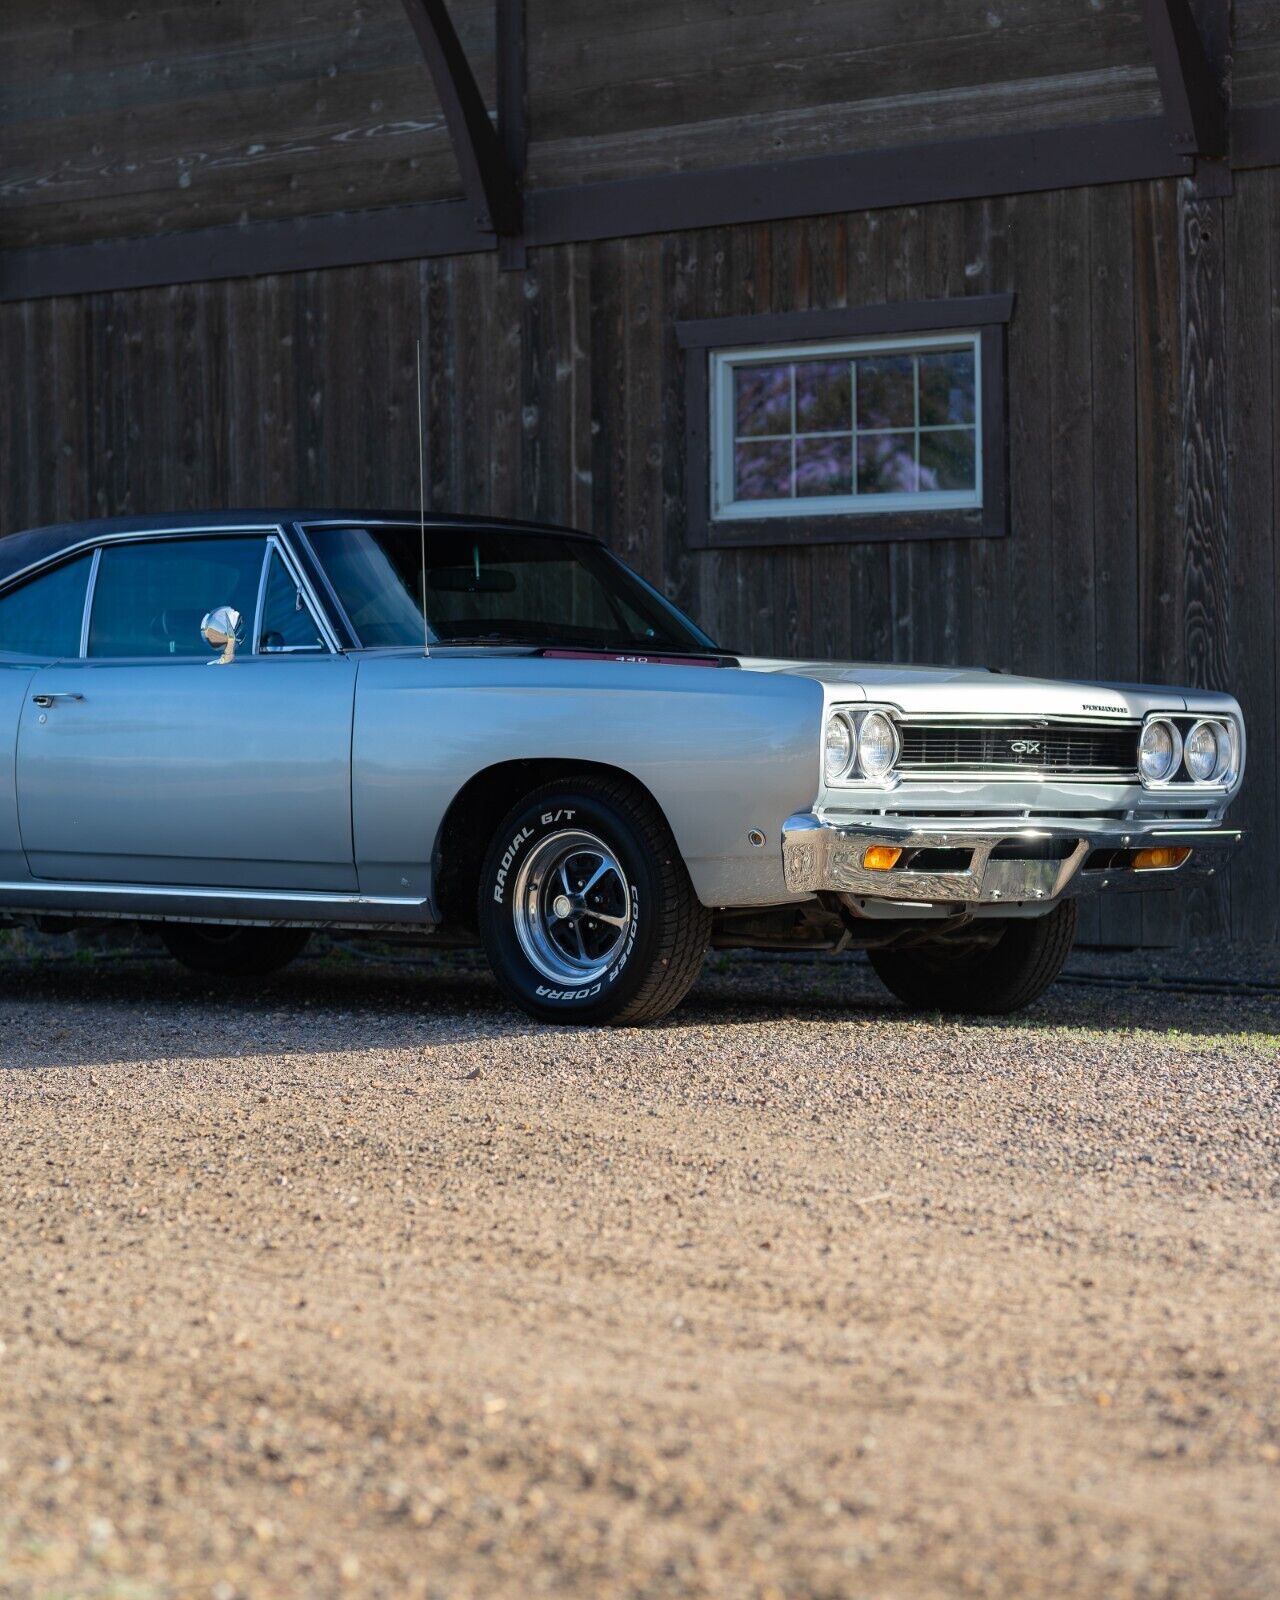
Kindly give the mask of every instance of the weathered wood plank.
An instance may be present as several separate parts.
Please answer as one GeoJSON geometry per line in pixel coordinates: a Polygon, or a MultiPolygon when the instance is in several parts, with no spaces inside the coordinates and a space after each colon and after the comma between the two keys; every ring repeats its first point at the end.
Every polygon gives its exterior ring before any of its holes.
{"type": "Polygon", "coordinates": [[[1049,198],[1037,195],[1016,197],[1007,202],[1010,225],[1010,273],[1018,292],[1009,332],[1009,367],[1010,533],[1011,593],[1008,660],[996,663],[1024,672],[1045,673],[1052,671],[1054,626],[1054,571],[1047,547],[1047,531],[1051,524],[1051,476],[1050,433],[1043,410],[1047,400],[1045,384],[1050,362],[1050,285],[1045,266],[1054,246],[1049,198]]]}
{"type": "MultiPolygon", "coordinates": [[[[1108,187],[1089,194],[1091,289],[1090,293],[1092,481],[1095,636],[1095,673],[1104,680],[1135,681],[1139,670],[1135,617],[1138,590],[1136,429],[1134,361],[1133,238],[1130,192],[1122,187],[1108,187]]],[[[1141,902],[1131,895],[1102,902],[1097,936],[1103,944],[1129,946],[1142,942],[1141,902]]]]}
{"type": "MultiPolygon", "coordinates": [[[[330,94],[350,93],[350,76],[402,68],[413,40],[403,11],[393,5],[370,8],[348,0],[310,0],[303,20],[294,7],[237,0],[123,8],[81,0],[69,7],[50,8],[24,0],[13,0],[4,11],[5,60],[0,66],[0,126],[76,113],[95,113],[110,122],[143,105],[180,105],[212,93],[236,94],[303,81],[326,86],[330,94]]],[[[495,104],[494,7],[486,0],[456,0],[449,10],[481,87],[495,104]]],[[[419,110],[435,104],[429,78],[423,78],[426,95],[419,110]]]]}
{"type": "MultiPolygon", "coordinates": [[[[848,655],[855,659],[884,662],[894,659],[894,618],[890,544],[860,544],[847,547],[849,581],[845,626],[848,631],[848,655]]],[[[849,306],[883,304],[889,299],[887,214],[875,212],[855,215],[847,218],[846,299],[849,306]]],[[[843,586],[836,592],[843,603],[845,592],[843,586]]]]}
{"type": "Polygon", "coordinates": [[[593,96],[607,95],[599,108],[610,119],[629,105],[623,90],[656,89],[660,103],[690,104],[693,84],[710,83],[700,116],[722,116],[740,108],[746,78],[755,77],[762,112],[817,101],[834,104],[849,98],[849,85],[878,82],[882,92],[922,92],[922,82],[935,82],[940,90],[959,84],[1001,84],[1055,72],[1085,73],[1117,64],[1147,65],[1146,40],[1134,9],[1127,6],[1095,11],[1085,0],[1024,4],[994,13],[953,1],[911,8],[848,0],[839,5],[753,7],[741,15],[736,8],[686,7],[678,19],[644,7],[632,12],[632,27],[615,27],[615,17],[598,11],[576,27],[563,21],[558,5],[542,0],[531,7],[531,85],[537,97],[560,111],[550,132],[575,131],[567,107],[586,119],[578,130],[601,125],[585,111],[593,96]]]}
{"type": "MultiPolygon", "coordinates": [[[[1155,182],[1134,187],[1135,322],[1137,331],[1138,623],[1141,676],[1149,681],[1175,683],[1184,681],[1182,515],[1179,461],[1182,344],[1178,286],[1178,202],[1173,183],[1155,182]]],[[[1153,894],[1143,896],[1144,943],[1181,944],[1186,932],[1181,896],[1153,894]]]]}
{"type": "Polygon", "coordinates": [[[1094,538],[1091,337],[1090,332],[1089,191],[1078,190],[1052,195],[1049,216],[1053,244],[1049,255],[1050,295],[1049,389],[1050,393],[1050,546],[1052,551],[1055,632],[1053,657],[1055,672],[1071,677],[1096,671],[1094,596],[1094,538]]]}
{"type": "Polygon", "coordinates": [[[365,81],[358,106],[333,105],[310,83],[245,95],[211,97],[176,114],[172,106],[145,108],[128,119],[128,138],[106,144],[100,119],[88,114],[8,128],[0,194],[5,214],[4,243],[17,248],[212,226],[250,217],[299,215],[454,197],[462,190],[443,117],[436,109],[419,110],[413,98],[418,70],[411,67],[365,81]],[[403,110],[370,114],[369,106],[402,101],[403,110]]]}
{"type": "Polygon", "coordinates": [[[698,294],[699,254],[706,242],[706,235],[682,233],[667,237],[660,248],[663,304],[662,326],[661,465],[663,505],[660,534],[661,568],[665,592],[700,622],[695,558],[687,543],[688,496],[692,489],[686,468],[686,396],[685,361],[691,358],[679,348],[674,326],[695,314],[698,294]]]}
{"type": "Polygon", "coordinates": [[[801,110],[753,111],[747,101],[739,114],[717,118],[698,117],[699,91],[690,86],[688,106],[669,108],[670,121],[620,123],[608,118],[589,131],[552,137],[553,122],[533,114],[529,160],[530,185],[544,187],[825,154],[835,147],[849,151],[900,147],[935,140],[1027,131],[1048,126],[1077,126],[1159,114],[1154,82],[1143,70],[1107,67],[1090,76],[1038,78],[998,89],[961,87],[931,94],[923,101],[913,92],[854,100],[815,101],[801,110]]]}
{"type": "MultiPolygon", "coordinates": [[[[983,539],[969,544],[970,579],[962,609],[958,659],[973,665],[1008,666],[1011,648],[1012,538],[983,539]]],[[[998,199],[968,204],[962,208],[963,238],[960,268],[967,293],[1014,293],[1014,316],[1018,313],[1017,284],[1009,266],[1011,224],[1008,201],[998,199]]],[[[950,278],[953,293],[961,292],[959,279],[950,278]]]]}
{"type": "Polygon", "coordinates": [[[1232,203],[1225,208],[1227,281],[1224,355],[1230,402],[1228,407],[1231,530],[1229,686],[1242,703],[1249,739],[1247,776],[1232,818],[1249,831],[1248,856],[1231,868],[1231,933],[1236,939],[1280,940],[1279,896],[1255,892],[1254,884],[1280,885],[1280,766],[1278,762],[1277,591],[1280,581],[1277,546],[1276,405],[1280,375],[1280,339],[1263,331],[1275,327],[1273,308],[1280,308],[1280,219],[1275,210],[1275,174],[1250,172],[1239,176],[1232,203]]]}
{"type": "Polygon", "coordinates": [[[1203,687],[1224,688],[1228,679],[1230,532],[1227,437],[1227,393],[1223,366],[1226,323],[1223,201],[1195,198],[1189,183],[1182,188],[1179,266],[1183,338],[1181,458],[1181,497],[1185,518],[1185,656],[1191,681],[1203,687]]]}

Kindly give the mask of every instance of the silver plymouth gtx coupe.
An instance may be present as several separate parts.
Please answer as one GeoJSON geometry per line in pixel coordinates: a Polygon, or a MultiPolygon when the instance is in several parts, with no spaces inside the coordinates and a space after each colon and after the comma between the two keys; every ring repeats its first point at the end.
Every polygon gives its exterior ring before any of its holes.
{"type": "Polygon", "coordinates": [[[1221,820],[1242,779],[1246,743],[1239,705],[1227,695],[1180,689],[1022,679],[991,671],[752,659],[729,655],[595,539],[566,530],[455,517],[259,511],[91,522],[34,530],[0,539],[0,915],[60,929],[119,917],[156,925],[174,957],[201,972],[249,977],[283,966],[319,927],[482,946],[503,991],[537,1019],[632,1023],[662,1017],[687,994],[709,946],[866,952],[887,987],[911,1007],[1005,1013],[1029,1003],[1055,978],[1072,944],[1079,895],[1179,883],[1215,870],[1240,839],[1221,820]]]}

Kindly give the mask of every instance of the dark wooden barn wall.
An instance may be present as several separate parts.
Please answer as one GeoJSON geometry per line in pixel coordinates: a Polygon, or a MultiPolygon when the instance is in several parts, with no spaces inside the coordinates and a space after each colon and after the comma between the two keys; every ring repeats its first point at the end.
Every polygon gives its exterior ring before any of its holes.
{"type": "Polygon", "coordinates": [[[1246,865],[1191,903],[1155,895],[1090,914],[1089,932],[1120,940],[1176,941],[1187,935],[1276,939],[1280,820],[1277,792],[1277,424],[1280,396],[1280,172],[1238,174],[1233,199],[1195,202],[1170,181],[534,251],[526,273],[500,272],[492,255],[0,306],[1,529],[94,514],[254,503],[413,504],[415,499],[414,340],[421,332],[427,381],[430,500],[435,508],[552,518],[594,529],[736,649],[904,661],[982,663],[1041,673],[1201,682],[1240,693],[1253,735],[1241,819],[1254,832],[1246,865]],[[1000,291],[1017,295],[1009,337],[1011,538],[689,554],[684,545],[685,483],[682,374],[675,319],[1000,291]]]}

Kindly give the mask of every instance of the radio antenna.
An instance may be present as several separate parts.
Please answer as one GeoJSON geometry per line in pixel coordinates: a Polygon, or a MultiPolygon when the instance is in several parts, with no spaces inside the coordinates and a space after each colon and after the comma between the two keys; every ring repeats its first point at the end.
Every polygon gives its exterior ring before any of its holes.
{"type": "Polygon", "coordinates": [[[416,380],[418,431],[420,526],[421,598],[423,629],[424,657],[429,657],[429,627],[427,613],[427,577],[425,523],[425,442],[422,387],[421,341],[420,336],[417,341],[416,362],[416,380]]]}

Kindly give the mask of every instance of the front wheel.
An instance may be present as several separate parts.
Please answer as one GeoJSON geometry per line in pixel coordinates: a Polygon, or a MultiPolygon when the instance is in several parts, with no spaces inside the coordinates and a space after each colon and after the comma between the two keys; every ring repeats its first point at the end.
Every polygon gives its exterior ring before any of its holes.
{"type": "Polygon", "coordinates": [[[481,938],[494,976],[507,996],[536,1019],[577,1023],[640,1023],[660,1019],[682,1000],[700,972],[710,935],[711,913],[699,902],[666,821],[643,793],[625,781],[587,775],[551,784],[525,797],[505,818],[491,846],[480,877],[478,915],[481,938]]]}
{"type": "Polygon", "coordinates": [[[300,954],[310,938],[310,931],[306,929],[251,927],[211,924],[173,924],[162,925],[161,936],[171,955],[184,966],[199,974],[236,978],[265,976],[283,967],[300,954]]]}
{"type": "Polygon", "coordinates": [[[1046,915],[1030,920],[1011,920],[994,944],[972,950],[937,943],[903,950],[870,950],[869,961],[885,986],[911,1009],[978,1015],[1010,1014],[1030,1004],[1057,978],[1073,945],[1077,920],[1077,902],[1068,899],[1046,915]]]}

